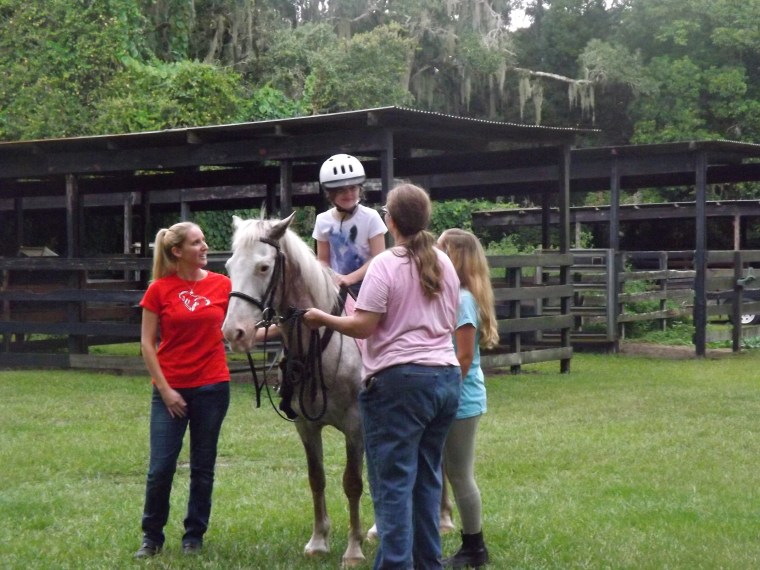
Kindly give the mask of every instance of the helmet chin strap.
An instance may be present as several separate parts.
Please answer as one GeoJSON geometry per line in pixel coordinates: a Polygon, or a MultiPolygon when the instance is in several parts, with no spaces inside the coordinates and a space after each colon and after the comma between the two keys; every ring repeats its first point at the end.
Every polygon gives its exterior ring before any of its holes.
{"type": "Polygon", "coordinates": [[[335,205],[336,211],[342,214],[340,221],[339,231],[342,231],[342,225],[345,220],[351,217],[358,207],[360,201],[357,201],[352,208],[348,209],[342,207],[336,204],[335,205]]]}
{"type": "Polygon", "coordinates": [[[335,207],[338,212],[346,214],[353,214],[356,210],[359,204],[359,202],[357,202],[354,206],[349,209],[344,208],[336,204],[335,207]]]}

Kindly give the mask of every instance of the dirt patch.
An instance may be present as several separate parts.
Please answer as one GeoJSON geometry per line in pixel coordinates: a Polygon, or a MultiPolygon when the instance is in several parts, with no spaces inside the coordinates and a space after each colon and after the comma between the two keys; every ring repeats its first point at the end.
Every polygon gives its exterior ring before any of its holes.
{"type": "MultiPolygon", "coordinates": [[[[663,345],[647,343],[633,342],[621,342],[619,345],[619,353],[646,356],[654,358],[673,359],[693,359],[697,358],[695,346],[685,346],[663,345]]],[[[706,349],[705,358],[720,358],[728,356],[732,354],[731,349],[725,348],[719,349],[706,349]]]]}

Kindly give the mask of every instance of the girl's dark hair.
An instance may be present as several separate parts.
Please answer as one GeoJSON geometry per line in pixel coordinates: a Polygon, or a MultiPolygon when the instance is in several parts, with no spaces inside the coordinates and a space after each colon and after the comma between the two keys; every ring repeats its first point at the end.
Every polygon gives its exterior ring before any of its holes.
{"type": "Polygon", "coordinates": [[[404,246],[404,253],[400,254],[407,257],[416,264],[419,271],[422,290],[426,297],[432,298],[442,290],[442,272],[435,249],[435,237],[427,230],[430,220],[432,207],[429,196],[425,190],[413,184],[405,183],[395,187],[389,192],[386,203],[387,210],[398,231],[406,240],[404,246]]]}

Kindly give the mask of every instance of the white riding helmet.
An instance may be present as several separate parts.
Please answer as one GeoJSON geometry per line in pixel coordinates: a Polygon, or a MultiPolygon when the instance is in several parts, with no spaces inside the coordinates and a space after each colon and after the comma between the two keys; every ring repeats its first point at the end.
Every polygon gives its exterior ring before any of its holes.
{"type": "Polygon", "coordinates": [[[345,154],[337,154],[327,159],[321,167],[319,175],[320,184],[326,189],[330,189],[362,184],[366,179],[365,171],[360,161],[353,156],[345,154]]]}

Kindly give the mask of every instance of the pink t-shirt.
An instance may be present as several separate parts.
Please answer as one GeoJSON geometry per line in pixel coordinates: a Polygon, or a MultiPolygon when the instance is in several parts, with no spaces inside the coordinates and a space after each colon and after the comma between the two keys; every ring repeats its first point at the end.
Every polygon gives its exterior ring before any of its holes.
{"type": "Polygon", "coordinates": [[[435,250],[443,272],[443,291],[432,300],[425,297],[419,282],[419,274],[416,265],[407,258],[394,255],[402,248],[391,248],[373,258],[365,276],[356,304],[357,309],[383,314],[378,327],[366,341],[363,352],[363,372],[365,378],[391,366],[411,363],[430,366],[459,366],[453,346],[452,337],[456,327],[459,295],[459,280],[449,258],[440,251],[435,250]]]}

